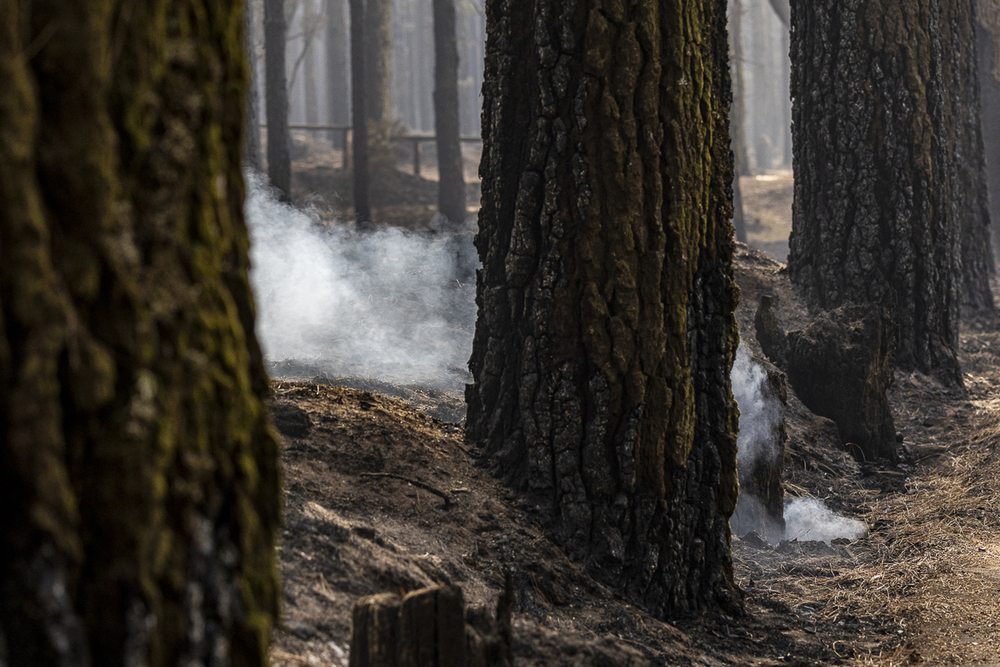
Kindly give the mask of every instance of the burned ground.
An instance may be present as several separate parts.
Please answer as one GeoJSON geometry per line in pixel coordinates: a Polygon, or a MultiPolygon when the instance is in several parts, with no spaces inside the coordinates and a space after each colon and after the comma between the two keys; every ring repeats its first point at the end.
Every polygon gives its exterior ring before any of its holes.
{"type": "MultiPolygon", "coordinates": [[[[314,377],[308,364],[276,364],[272,411],[284,441],[286,517],[280,550],[285,602],[271,657],[274,665],[346,665],[352,604],[361,596],[384,592],[403,592],[440,582],[460,585],[470,607],[493,609],[508,570],[514,581],[514,653],[516,665],[801,665],[993,663],[998,639],[995,606],[989,594],[999,585],[1000,551],[994,531],[1000,516],[995,480],[1000,474],[1000,398],[995,394],[1000,360],[1000,333],[982,327],[963,331],[961,355],[967,392],[950,391],[925,375],[898,373],[889,394],[897,429],[902,436],[902,464],[858,463],[839,447],[834,423],[809,412],[789,389],[785,418],[789,437],[783,476],[786,498],[816,497],[837,513],[864,521],[871,531],[864,539],[826,543],[800,539],[775,547],[751,537],[732,539],[736,581],[747,595],[745,615],[655,620],[590,579],[546,538],[538,512],[492,479],[463,440],[461,390],[394,385],[369,378],[314,377]]],[[[753,354],[762,354],[753,336],[753,317],[761,295],[775,296],[775,313],[785,330],[802,327],[810,318],[789,285],[782,265],[748,246],[740,246],[735,261],[743,301],[737,314],[744,340],[753,354]]]]}

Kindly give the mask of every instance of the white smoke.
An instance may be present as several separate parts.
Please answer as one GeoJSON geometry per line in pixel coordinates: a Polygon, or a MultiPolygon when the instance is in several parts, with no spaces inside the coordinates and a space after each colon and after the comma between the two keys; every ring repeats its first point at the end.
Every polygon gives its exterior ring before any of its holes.
{"type": "Polygon", "coordinates": [[[782,418],[782,410],[780,402],[772,395],[767,383],[767,375],[763,367],[752,361],[745,345],[741,343],[738,347],[735,361],[730,376],[733,394],[740,410],[737,463],[740,468],[762,457],[774,458],[778,452],[774,438],[782,418]]]}
{"type": "Polygon", "coordinates": [[[785,540],[822,541],[828,544],[835,539],[843,538],[854,540],[867,536],[868,528],[863,522],[837,515],[816,498],[806,497],[793,500],[784,506],[784,515],[786,523],[785,540]]]}
{"type": "Polygon", "coordinates": [[[475,261],[471,238],[417,233],[393,228],[364,233],[345,225],[323,226],[305,212],[277,201],[258,175],[249,174],[245,210],[251,237],[251,279],[257,307],[257,333],[268,361],[297,360],[331,374],[374,377],[397,383],[417,383],[455,389],[462,385],[471,348],[475,313],[474,286],[460,283],[456,277],[456,256],[469,265],[475,261]]]}

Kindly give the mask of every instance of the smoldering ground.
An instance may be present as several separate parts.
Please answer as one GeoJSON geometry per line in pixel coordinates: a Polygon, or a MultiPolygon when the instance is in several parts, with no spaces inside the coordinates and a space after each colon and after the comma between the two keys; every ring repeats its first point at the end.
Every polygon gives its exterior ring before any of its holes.
{"type": "Polygon", "coordinates": [[[465,382],[475,320],[474,284],[463,278],[476,261],[470,234],[418,233],[391,228],[362,232],[349,225],[321,225],[317,216],[277,201],[260,177],[250,173],[245,208],[251,239],[251,278],[257,306],[257,333],[269,362],[292,361],[314,374],[376,378],[388,382],[460,390],[465,382]]]}

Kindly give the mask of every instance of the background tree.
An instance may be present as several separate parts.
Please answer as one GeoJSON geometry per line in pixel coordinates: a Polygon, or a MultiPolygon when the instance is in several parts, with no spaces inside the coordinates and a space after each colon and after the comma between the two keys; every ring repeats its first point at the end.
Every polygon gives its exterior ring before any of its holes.
{"type": "Polygon", "coordinates": [[[434,95],[436,138],[439,178],[438,193],[438,211],[455,226],[463,225],[466,215],[465,187],[460,138],[458,79],[458,54],[456,38],[456,18],[454,0],[433,0],[435,43],[435,86],[434,95]]]}
{"type": "Polygon", "coordinates": [[[352,89],[352,121],[353,195],[356,221],[363,226],[368,226],[371,221],[371,212],[369,194],[369,169],[368,128],[366,108],[367,102],[365,84],[367,69],[365,59],[365,41],[366,37],[365,22],[362,18],[365,14],[365,0],[350,0],[350,21],[352,89]]]}
{"type": "Polygon", "coordinates": [[[255,64],[256,59],[254,34],[255,18],[253,0],[244,0],[244,26],[245,44],[248,67],[248,79],[246,109],[246,136],[244,161],[250,167],[260,172],[263,168],[261,148],[259,95],[258,97],[255,64]]]}
{"type": "Polygon", "coordinates": [[[263,665],[278,602],[274,546],[280,519],[278,445],[266,418],[267,379],[253,329],[241,171],[246,75],[240,0],[179,0],[168,3],[67,3],[42,0],[0,0],[0,485],[0,662],[6,665],[217,664],[263,665]]]}
{"type": "Polygon", "coordinates": [[[285,63],[286,25],[283,0],[264,0],[266,113],[267,117],[267,147],[268,175],[272,185],[279,191],[279,197],[284,201],[291,201],[291,179],[290,136],[288,126],[288,98],[285,63]]]}
{"type": "Polygon", "coordinates": [[[981,118],[984,146],[986,153],[987,179],[993,248],[995,257],[1000,257],[1000,0],[980,0],[977,4],[977,51],[979,55],[979,79],[981,87],[981,118]]]}
{"type": "MultiPolygon", "coordinates": [[[[326,0],[326,26],[327,30],[325,40],[328,123],[334,125],[350,125],[350,84],[347,72],[348,67],[346,54],[349,42],[345,17],[345,0],[326,0]]],[[[334,142],[340,142],[340,133],[333,133],[334,142]]],[[[335,143],[338,148],[346,148],[335,143]]]]}
{"type": "Polygon", "coordinates": [[[962,229],[982,223],[984,212],[976,189],[982,170],[976,115],[969,110],[977,108],[971,1],[967,0],[931,0],[924,2],[889,0],[818,0],[792,4],[792,83],[795,141],[795,198],[789,260],[790,276],[812,305],[828,310],[847,302],[887,305],[899,320],[898,368],[936,373],[954,386],[962,383],[957,358],[959,257],[962,229]]]}
{"type": "Polygon", "coordinates": [[[392,0],[364,0],[365,44],[364,56],[365,66],[366,116],[375,128],[380,128],[386,125],[392,120],[393,114],[391,87],[392,65],[392,0]]]}
{"type": "Polygon", "coordinates": [[[738,292],[732,280],[731,163],[728,129],[729,81],[725,1],[617,3],[498,0],[487,4],[488,35],[484,111],[483,201],[477,245],[483,265],[477,285],[478,318],[470,367],[476,382],[467,390],[469,440],[481,447],[496,473],[540,508],[550,534],[600,579],[658,616],[735,604],[739,595],[732,581],[728,520],[736,501],[736,412],[728,382],[737,336],[733,314],[738,292]]]}
{"type": "Polygon", "coordinates": [[[734,209],[733,221],[736,239],[743,243],[747,243],[747,234],[739,176],[749,175],[747,156],[745,130],[745,104],[742,60],[742,19],[743,9],[742,0],[729,0],[728,7],[730,49],[732,80],[732,103],[730,113],[730,126],[731,142],[734,158],[733,199],[734,209]]]}

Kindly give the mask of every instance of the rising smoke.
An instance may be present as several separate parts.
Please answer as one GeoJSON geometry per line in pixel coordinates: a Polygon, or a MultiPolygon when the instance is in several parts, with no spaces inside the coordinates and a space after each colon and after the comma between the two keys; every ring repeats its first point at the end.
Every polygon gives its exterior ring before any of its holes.
{"type": "MultiPolygon", "coordinates": [[[[737,463],[739,470],[750,470],[757,460],[772,460],[779,454],[776,439],[783,416],[781,403],[771,393],[764,368],[752,360],[745,346],[741,342],[731,373],[732,390],[740,410],[737,463]]],[[[731,521],[734,532],[740,536],[753,529],[769,542],[775,544],[781,540],[820,541],[829,542],[836,538],[859,539],[868,533],[864,523],[837,515],[817,499],[808,497],[794,499],[784,504],[783,513],[785,524],[783,532],[778,523],[769,518],[760,500],[752,495],[741,493],[736,510],[731,521]]]]}
{"type": "Polygon", "coordinates": [[[251,279],[257,306],[257,333],[269,362],[292,360],[314,373],[375,378],[400,384],[417,384],[459,391],[467,378],[466,365],[470,353],[475,315],[474,286],[457,280],[455,268],[475,262],[471,237],[409,232],[395,228],[361,233],[347,225],[321,225],[316,216],[277,201],[259,176],[250,173],[247,178],[248,193],[245,210],[251,237],[251,279]]]}

